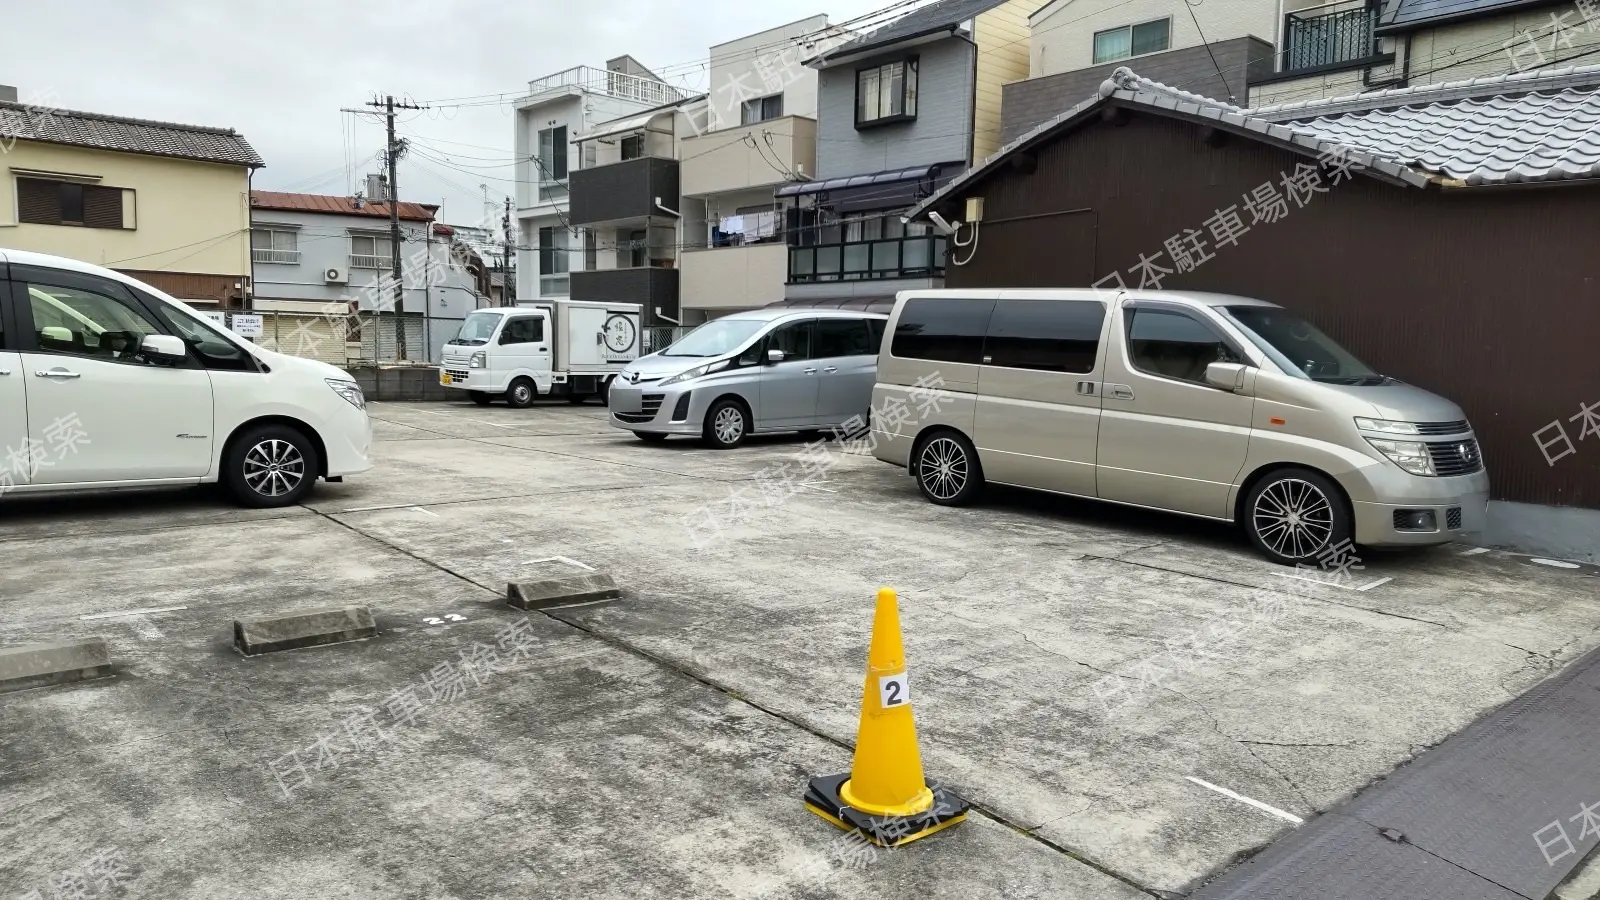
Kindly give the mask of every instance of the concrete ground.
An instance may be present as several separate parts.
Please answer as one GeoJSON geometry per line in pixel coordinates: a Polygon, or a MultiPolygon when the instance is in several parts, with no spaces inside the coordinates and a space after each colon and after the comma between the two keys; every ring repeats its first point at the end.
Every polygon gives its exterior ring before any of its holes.
{"type": "Polygon", "coordinates": [[[1455,545],[1409,554],[1370,554],[1343,573],[1294,574],[1261,561],[1222,526],[1009,491],[962,511],[927,505],[904,474],[875,460],[778,436],[724,454],[679,441],[650,446],[608,426],[603,407],[374,404],[378,468],[285,511],[238,511],[204,491],[7,502],[0,509],[0,645],[103,636],[119,669],[114,679],[0,695],[0,899],[87,885],[85,896],[172,898],[345,897],[987,897],[1118,898],[1176,896],[1400,766],[1600,642],[1600,568],[1553,568],[1516,555],[1455,545]],[[798,803],[807,776],[849,769],[874,592],[882,584],[898,588],[925,768],[977,806],[967,824],[894,852],[856,848],[798,803]],[[296,608],[355,604],[373,607],[382,633],[371,641],[243,659],[229,645],[233,618],[296,608]],[[502,603],[506,583],[590,567],[612,573],[626,592],[621,600],[526,616],[502,603]]]}

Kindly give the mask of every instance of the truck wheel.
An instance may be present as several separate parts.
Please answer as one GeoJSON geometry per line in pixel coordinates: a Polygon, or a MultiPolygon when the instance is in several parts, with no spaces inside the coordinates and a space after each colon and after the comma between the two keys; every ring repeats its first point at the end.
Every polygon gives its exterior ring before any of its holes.
{"type": "Polygon", "coordinates": [[[1305,469],[1293,468],[1274,472],[1255,486],[1248,495],[1242,514],[1243,524],[1252,543],[1263,556],[1280,565],[1315,564],[1342,545],[1353,547],[1353,520],[1340,491],[1331,481],[1320,473],[1305,469]]]}
{"type": "Polygon", "coordinates": [[[222,481],[229,494],[243,506],[258,508],[276,508],[296,504],[309,494],[317,480],[320,463],[315,445],[300,431],[284,425],[269,424],[256,427],[240,435],[230,445],[223,463],[222,481]]]}
{"type": "Polygon", "coordinates": [[[506,394],[507,402],[511,407],[521,409],[531,407],[538,394],[536,384],[530,379],[523,377],[515,380],[509,387],[506,394]]]}
{"type": "Polygon", "coordinates": [[[480,391],[469,391],[469,397],[477,406],[488,406],[492,401],[492,397],[487,393],[480,391]]]}
{"type": "Polygon", "coordinates": [[[749,415],[741,403],[730,398],[719,400],[708,410],[703,428],[703,439],[707,445],[717,449],[732,449],[743,443],[749,431],[749,415]]]}

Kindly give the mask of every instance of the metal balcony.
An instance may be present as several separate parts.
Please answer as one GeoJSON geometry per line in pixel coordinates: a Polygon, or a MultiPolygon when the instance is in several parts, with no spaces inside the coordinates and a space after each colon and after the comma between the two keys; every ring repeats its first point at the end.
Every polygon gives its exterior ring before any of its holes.
{"type": "Polygon", "coordinates": [[[879,280],[922,277],[942,277],[945,269],[946,240],[943,236],[922,235],[910,237],[794,247],[790,247],[788,284],[862,280],[879,280]]]}
{"type": "Polygon", "coordinates": [[[1332,66],[1367,59],[1377,55],[1377,44],[1374,31],[1379,11],[1377,7],[1364,6],[1334,9],[1314,15],[1291,13],[1286,16],[1283,48],[1280,63],[1280,72],[1284,73],[1332,66]]]}

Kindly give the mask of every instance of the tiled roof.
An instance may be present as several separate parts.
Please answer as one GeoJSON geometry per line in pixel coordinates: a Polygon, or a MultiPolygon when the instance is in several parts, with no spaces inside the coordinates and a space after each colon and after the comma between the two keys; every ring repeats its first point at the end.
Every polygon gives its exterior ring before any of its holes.
{"type": "Polygon", "coordinates": [[[920,36],[957,25],[1003,4],[1006,0],[937,0],[915,10],[855,40],[835,47],[815,59],[825,64],[829,60],[891,45],[899,41],[920,36]]]}
{"type": "Polygon", "coordinates": [[[1433,181],[1447,186],[1480,185],[1600,178],[1600,65],[1535,72],[1248,110],[1141,78],[1126,67],[1119,68],[1095,95],[1035,127],[919,204],[910,214],[914,219],[989,171],[1010,154],[1041,142],[1081,120],[1111,98],[1132,105],[1145,105],[1223,124],[1304,148],[1312,156],[1334,152],[1355,163],[1350,167],[1419,187],[1433,181]]]}
{"type": "MultiPolygon", "coordinates": [[[[361,206],[357,207],[353,197],[261,191],[251,191],[251,205],[253,209],[326,213],[388,219],[390,214],[387,202],[362,201],[361,206]]],[[[433,220],[438,205],[407,202],[401,201],[399,205],[399,219],[406,221],[428,222],[433,220]]]]}
{"type": "Polygon", "coordinates": [[[119,151],[233,164],[253,168],[263,166],[263,161],[246,140],[233,130],[120,117],[85,112],[54,109],[16,102],[0,101],[0,133],[22,139],[119,151]]]}

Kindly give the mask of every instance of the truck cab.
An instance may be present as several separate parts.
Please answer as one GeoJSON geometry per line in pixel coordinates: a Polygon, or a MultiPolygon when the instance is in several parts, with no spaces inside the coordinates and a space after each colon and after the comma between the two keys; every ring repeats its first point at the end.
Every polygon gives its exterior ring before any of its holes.
{"type": "Polygon", "coordinates": [[[638,357],[640,309],[637,305],[565,302],[525,307],[480,309],[468,315],[456,337],[443,346],[440,384],[465,392],[481,406],[502,398],[513,407],[526,408],[539,397],[564,396],[576,404],[595,396],[604,398],[611,381],[622,368],[638,357]]]}

